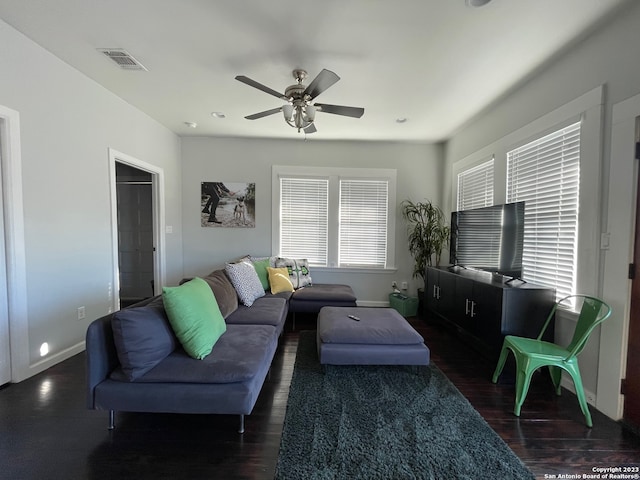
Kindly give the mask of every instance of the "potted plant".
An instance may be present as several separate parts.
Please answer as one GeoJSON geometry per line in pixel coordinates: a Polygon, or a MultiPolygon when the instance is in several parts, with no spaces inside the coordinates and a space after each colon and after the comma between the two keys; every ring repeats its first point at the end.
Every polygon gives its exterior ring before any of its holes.
{"type": "Polygon", "coordinates": [[[437,266],[440,262],[441,252],[449,238],[451,228],[445,224],[445,216],[440,208],[434,205],[428,200],[424,202],[414,202],[410,200],[405,200],[401,203],[402,213],[408,224],[408,240],[409,250],[415,260],[413,277],[421,277],[424,281],[426,267],[431,266],[434,259],[437,266]]]}

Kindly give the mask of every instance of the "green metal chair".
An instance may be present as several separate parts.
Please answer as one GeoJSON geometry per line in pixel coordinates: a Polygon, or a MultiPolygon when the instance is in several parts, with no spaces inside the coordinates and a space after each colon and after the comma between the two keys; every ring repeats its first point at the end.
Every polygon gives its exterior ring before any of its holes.
{"type": "Polygon", "coordinates": [[[567,371],[572,377],[578,399],[588,427],[592,427],[592,420],[587,404],[577,360],[577,356],[583,349],[595,327],[601,323],[611,315],[611,307],[598,298],[585,295],[570,295],[559,300],[554,306],[536,339],[513,336],[508,335],[504,339],[499,359],[492,379],[493,383],[497,382],[505,364],[509,350],[514,354],[516,362],[516,396],[514,414],[520,416],[521,407],[526,397],[530,384],[532,374],[540,367],[548,366],[552,381],[558,396],[562,393],[560,385],[562,370],[567,371]],[[572,340],[566,348],[556,344],[542,340],[544,333],[555,314],[558,307],[562,305],[567,305],[574,299],[578,305],[581,298],[582,304],[579,316],[572,340]]]}

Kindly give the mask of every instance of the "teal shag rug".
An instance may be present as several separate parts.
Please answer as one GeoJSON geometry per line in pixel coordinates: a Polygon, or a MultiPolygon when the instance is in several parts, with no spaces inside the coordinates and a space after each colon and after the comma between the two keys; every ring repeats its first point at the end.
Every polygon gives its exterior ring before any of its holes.
{"type": "Polygon", "coordinates": [[[275,478],[283,480],[342,479],[390,480],[413,479],[453,480],[460,479],[478,480],[483,479],[532,479],[536,478],[440,370],[433,365],[426,367],[379,366],[326,366],[323,372],[317,356],[315,331],[301,332],[288,401],[275,478]]]}

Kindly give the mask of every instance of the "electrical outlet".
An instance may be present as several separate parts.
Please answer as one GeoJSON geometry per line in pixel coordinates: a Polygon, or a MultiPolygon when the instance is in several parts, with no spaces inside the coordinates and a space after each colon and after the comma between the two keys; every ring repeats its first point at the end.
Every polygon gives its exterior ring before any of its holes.
{"type": "Polygon", "coordinates": [[[80,306],[77,310],[77,314],[78,320],[80,320],[85,319],[86,315],[85,308],[84,306],[80,306]]]}
{"type": "Polygon", "coordinates": [[[404,281],[401,284],[402,291],[403,290],[407,290],[408,288],[408,282],[404,281]]]}

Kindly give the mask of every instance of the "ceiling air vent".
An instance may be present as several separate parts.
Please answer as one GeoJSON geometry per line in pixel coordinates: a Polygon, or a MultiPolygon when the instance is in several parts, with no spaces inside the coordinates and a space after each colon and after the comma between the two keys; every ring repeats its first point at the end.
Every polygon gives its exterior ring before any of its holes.
{"type": "Polygon", "coordinates": [[[130,54],[126,50],[122,49],[97,49],[117,64],[121,68],[125,70],[142,70],[147,71],[147,68],[145,67],[130,54]]]}

